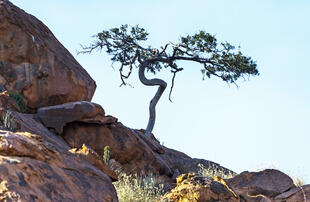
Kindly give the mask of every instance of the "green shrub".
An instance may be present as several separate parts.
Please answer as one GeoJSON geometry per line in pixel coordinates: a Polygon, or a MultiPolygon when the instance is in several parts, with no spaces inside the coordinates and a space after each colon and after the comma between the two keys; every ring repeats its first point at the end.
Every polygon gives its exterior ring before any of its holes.
{"type": "Polygon", "coordinates": [[[152,175],[150,176],[141,177],[137,176],[129,176],[123,173],[119,175],[119,181],[113,183],[117,192],[118,198],[120,202],[145,202],[143,201],[152,202],[159,201],[162,195],[163,196],[164,195],[164,191],[163,184],[159,184],[157,181],[156,177],[152,175]]]}
{"type": "Polygon", "coordinates": [[[104,149],[104,154],[103,159],[104,157],[104,163],[107,165],[109,165],[110,161],[110,150],[109,146],[105,146],[104,149]]]}
{"type": "Polygon", "coordinates": [[[15,99],[16,102],[19,107],[21,112],[24,112],[26,110],[26,106],[25,104],[23,95],[22,95],[19,93],[9,92],[9,96],[15,99]]]}

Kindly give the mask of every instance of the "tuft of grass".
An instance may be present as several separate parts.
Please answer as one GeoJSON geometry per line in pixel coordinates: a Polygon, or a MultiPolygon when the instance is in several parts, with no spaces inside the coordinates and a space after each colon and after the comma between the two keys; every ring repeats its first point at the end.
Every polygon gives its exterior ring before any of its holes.
{"type": "Polygon", "coordinates": [[[122,172],[119,176],[119,181],[113,183],[117,192],[118,198],[120,202],[140,202],[144,201],[151,202],[159,201],[160,199],[164,194],[164,189],[163,184],[158,184],[156,177],[152,175],[148,176],[143,176],[129,175],[129,176],[123,173],[122,172]]]}
{"type": "Polygon", "coordinates": [[[16,132],[18,129],[17,123],[16,122],[9,111],[4,111],[6,112],[3,112],[1,117],[0,118],[1,123],[5,130],[10,130],[8,131],[16,132]]]}
{"type": "Polygon", "coordinates": [[[299,177],[296,178],[292,177],[294,183],[296,187],[301,187],[305,185],[304,180],[303,178],[299,177]]]}
{"type": "Polygon", "coordinates": [[[207,168],[202,164],[198,164],[199,169],[197,174],[200,176],[211,178],[217,177],[217,176],[223,179],[227,179],[232,178],[237,175],[235,173],[228,171],[230,172],[225,171],[225,170],[212,165],[213,166],[211,166],[207,168]]]}

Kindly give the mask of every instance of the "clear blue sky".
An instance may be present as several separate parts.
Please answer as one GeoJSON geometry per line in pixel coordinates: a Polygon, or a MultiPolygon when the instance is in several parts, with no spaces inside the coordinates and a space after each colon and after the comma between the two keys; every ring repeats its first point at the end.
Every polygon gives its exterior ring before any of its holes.
{"type": "MultiPolygon", "coordinates": [[[[309,24],[310,14],[310,1],[302,0],[291,1],[287,0],[199,0],[191,1],[179,0],[133,1],[65,0],[44,1],[40,0],[12,0],[12,2],[38,18],[48,26],[63,45],[75,56],[81,44],[87,45],[94,39],[90,37],[99,31],[124,24],[139,24],[150,32],[149,43],[158,47],[169,41],[176,42],[181,35],[192,34],[201,29],[216,35],[220,41],[227,41],[236,45],[241,45],[243,52],[256,60],[261,74],[247,82],[239,81],[240,89],[215,79],[202,81],[200,67],[189,63],[184,63],[185,70],[176,77],[176,84],[173,94],[173,103],[168,102],[167,91],[157,106],[157,120],[154,133],[164,145],[184,152],[193,157],[202,158],[216,162],[237,172],[248,170],[253,171],[264,168],[277,168],[293,176],[305,178],[306,183],[310,183],[310,163],[309,156],[310,134],[310,68],[309,64],[310,30],[309,24]]],[[[118,117],[120,121],[132,128],[145,128],[148,120],[148,104],[157,89],[141,85],[134,74],[130,82],[135,88],[125,87],[119,88],[120,81],[117,69],[113,70],[109,58],[105,53],[89,55],[79,55],[77,59],[96,81],[98,86],[93,101],[102,105],[106,113],[118,117]]],[[[167,72],[162,72],[158,76],[170,81],[171,75],[167,72]]]]}

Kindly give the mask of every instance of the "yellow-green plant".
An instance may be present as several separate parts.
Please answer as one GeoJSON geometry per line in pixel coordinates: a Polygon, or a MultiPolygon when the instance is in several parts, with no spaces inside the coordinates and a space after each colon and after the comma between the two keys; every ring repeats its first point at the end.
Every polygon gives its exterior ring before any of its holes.
{"type": "Polygon", "coordinates": [[[119,180],[118,181],[113,183],[117,192],[118,198],[120,202],[145,202],[143,201],[152,202],[159,201],[160,199],[164,194],[164,189],[163,184],[159,184],[157,179],[156,176],[152,175],[148,176],[136,176],[131,175],[129,176],[123,173],[122,172],[119,176],[119,180]]]}
{"type": "Polygon", "coordinates": [[[225,171],[225,170],[212,165],[207,168],[202,164],[198,164],[199,169],[197,174],[204,177],[212,178],[212,179],[217,176],[222,178],[223,179],[228,179],[233,177],[237,175],[236,174],[230,171],[225,171]]]}

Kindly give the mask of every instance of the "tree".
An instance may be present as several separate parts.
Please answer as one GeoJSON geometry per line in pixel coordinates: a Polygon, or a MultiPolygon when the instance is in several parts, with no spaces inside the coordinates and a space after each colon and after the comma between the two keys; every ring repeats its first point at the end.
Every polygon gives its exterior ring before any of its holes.
{"type": "Polygon", "coordinates": [[[237,79],[241,77],[259,75],[256,64],[251,58],[242,54],[239,46],[238,50],[233,46],[227,42],[223,43],[218,43],[216,37],[204,31],[199,31],[197,34],[181,37],[179,43],[174,43],[170,42],[166,44],[158,49],[150,46],[145,47],[141,45],[141,42],[146,41],[148,34],[145,29],[141,28],[137,25],[133,27],[127,25],[123,25],[119,28],[115,28],[105,31],[105,30],[95,35],[96,39],[90,46],[82,46],[83,50],[78,53],[90,53],[95,50],[101,50],[105,49],[108,54],[112,56],[111,59],[113,63],[116,62],[120,63],[119,71],[122,85],[126,85],[125,80],[130,77],[134,67],[138,68],[139,76],[140,81],[145,85],[150,86],[159,86],[157,91],[150,103],[149,108],[149,121],[144,135],[149,136],[153,129],[155,122],[155,108],[157,103],[167,86],[166,82],[157,78],[147,79],[145,75],[145,70],[149,71],[155,74],[164,69],[169,69],[172,74],[172,82],[169,95],[169,99],[171,102],[171,93],[173,89],[175,77],[177,73],[183,70],[177,63],[179,61],[190,61],[201,64],[202,67],[201,72],[203,76],[209,78],[213,76],[217,77],[228,83],[236,84],[237,79]]]}

